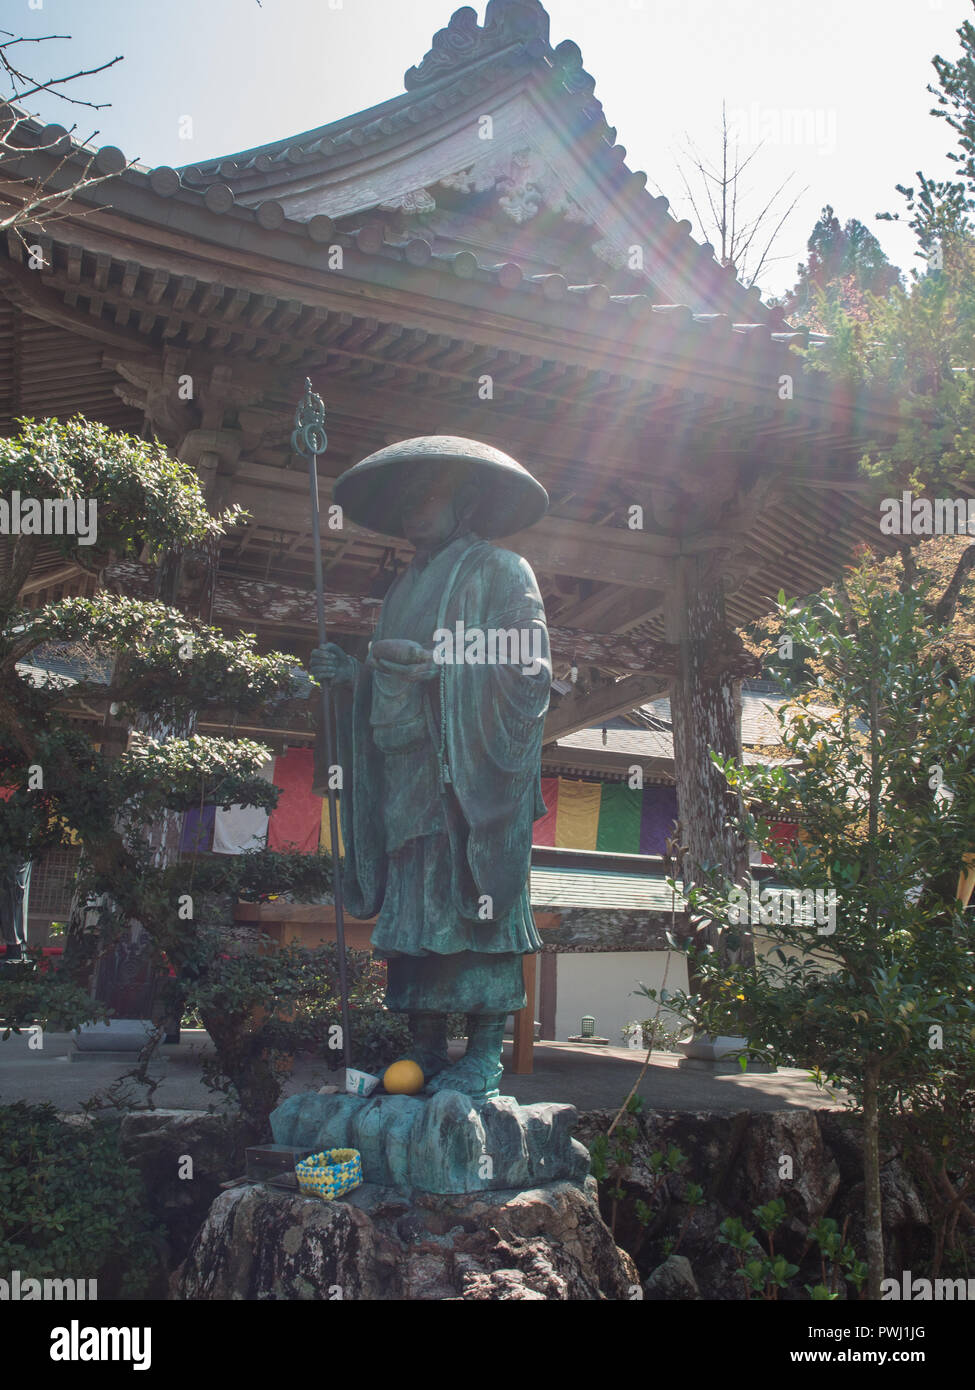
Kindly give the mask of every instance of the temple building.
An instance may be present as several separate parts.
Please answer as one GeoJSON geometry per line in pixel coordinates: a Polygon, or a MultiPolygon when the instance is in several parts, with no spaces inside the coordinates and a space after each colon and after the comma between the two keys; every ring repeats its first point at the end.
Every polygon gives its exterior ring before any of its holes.
{"type": "MultiPolygon", "coordinates": [[[[826,585],[862,540],[878,541],[877,513],[858,481],[857,462],[868,441],[890,433],[895,405],[833,384],[792,350],[809,342],[735,276],[632,168],[573,41],[550,42],[548,15],[538,0],[489,0],[482,24],[472,7],[458,9],[391,99],[309,132],[179,169],[130,165],[121,149],[78,147],[61,128],[26,122],[17,129],[23,153],[6,161],[1,196],[9,206],[38,183],[67,187],[90,158],[103,179],[81,190],[54,220],[0,246],[0,430],[15,433],[18,416],[84,416],[163,443],[196,469],[213,512],[239,502],[250,516],[226,536],[210,570],[187,573],[178,599],[188,612],[305,660],[316,639],[307,471],[289,449],[294,410],[308,376],[327,404],[329,445],[319,467],[324,504],[337,475],[373,450],[414,435],[466,435],[511,453],[547,487],[552,507],[541,523],[502,542],[533,565],[546,603],[555,668],[542,775],[597,787],[622,786],[633,763],[677,805],[693,859],[728,857],[722,798],[707,750],[739,751],[742,680],[759,674],[733,630],[766,612],[779,589],[800,596],[826,585]],[[670,752],[622,748],[627,731],[668,734],[670,752]]],[[[362,652],[383,592],[411,555],[408,544],[346,523],[324,533],[328,623],[334,639],[362,652]]],[[[34,606],[102,584],[120,593],[148,594],[149,566],[121,560],[94,577],[55,556],[33,574],[24,599],[34,606]]],[[[312,717],[302,708],[264,727],[201,719],[202,733],[233,732],[267,741],[277,756],[311,745],[312,717]]],[[[657,950],[666,912],[645,900],[627,930],[647,924],[641,951],[657,950]]],[[[539,844],[539,871],[580,867],[541,853],[560,849],[554,834],[539,844]]],[[[118,739],[107,712],[92,710],[91,725],[118,739]]],[[[623,853],[647,853],[638,829],[623,853]]]]}

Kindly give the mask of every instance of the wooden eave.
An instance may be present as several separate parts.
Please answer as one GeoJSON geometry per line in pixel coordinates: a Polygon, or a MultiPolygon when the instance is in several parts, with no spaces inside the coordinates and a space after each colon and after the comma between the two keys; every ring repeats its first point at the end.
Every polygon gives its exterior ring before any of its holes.
{"type": "MultiPolygon", "coordinates": [[[[384,299],[396,290],[430,298],[439,305],[456,304],[457,313],[495,311],[532,326],[555,311],[555,325],[616,341],[623,334],[646,325],[655,310],[668,310],[679,320],[693,316],[685,304],[657,305],[633,283],[632,293],[616,294],[606,284],[576,285],[555,270],[547,281],[526,276],[514,259],[495,264],[495,257],[439,250],[422,232],[393,232],[380,220],[307,232],[317,221],[269,230],[258,223],[251,210],[235,206],[215,212],[197,195],[182,189],[168,198],[155,193],[148,178],[131,170],[120,177],[92,186],[77,203],[82,248],[157,267],[174,255],[192,254],[203,276],[236,273],[238,286],[302,286],[307,291],[328,281],[340,296],[343,284],[351,297],[384,299]],[[341,246],[345,265],[341,273],[328,270],[330,247],[341,246]]],[[[727,286],[735,283],[689,238],[673,230],[680,226],[667,218],[667,237],[675,274],[685,284],[707,273],[715,283],[697,297],[701,323],[707,314],[727,322],[727,286]]],[[[54,157],[44,151],[7,163],[6,201],[12,201],[16,182],[48,177],[52,188],[69,185],[72,165],[68,161],[55,173],[54,157]]],[[[770,335],[769,316],[754,296],[745,296],[734,315],[741,331],[770,335]]],[[[59,238],[66,235],[67,222],[58,225],[59,238]]]]}
{"type": "Polygon", "coordinates": [[[542,750],[542,776],[560,776],[607,781],[627,781],[634,766],[640,766],[646,784],[674,786],[675,782],[673,758],[644,757],[591,749],[565,747],[557,743],[549,743],[542,750]]]}
{"type": "MultiPolygon", "coordinates": [[[[518,293],[504,288],[495,277],[454,280],[449,297],[443,297],[437,274],[394,255],[369,255],[351,247],[342,274],[290,262],[257,263],[243,254],[176,233],[151,242],[139,225],[113,211],[57,224],[56,235],[35,238],[50,254],[51,270],[27,271],[22,245],[11,234],[0,270],[9,297],[29,312],[114,348],[150,355],[162,345],[218,350],[224,355],[285,363],[324,351],[346,357],[345,338],[354,341],[351,355],[384,367],[394,360],[399,374],[430,375],[400,341],[394,353],[369,348],[396,330],[451,338],[437,355],[440,374],[447,375],[452,347],[459,362],[453,378],[474,383],[504,350],[500,382],[527,357],[530,371],[517,372],[521,394],[578,396],[579,380],[592,377],[600,394],[625,392],[634,383],[671,391],[702,406],[707,399],[760,411],[768,420],[767,438],[784,431],[840,444],[853,433],[850,448],[891,426],[891,404],[831,387],[821,375],[803,371],[788,347],[805,335],[772,333],[764,324],[734,324],[724,315],[695,315],[683,306],[655,305],[641,296],[600,296],[597,287],[566,287],[566,297],[553,301],[535,284],[518,293]],[[777,410],[777,383],[784,372],[794,377],[794,398],[777,410]],[[495,354],[471,361],[471,349],[495,354]],[[547,373],[555,391],[542,389],[547,373]]],[[[721,407],[722,430],[730,415],[721,407]]]]}
{"type": "MultiPolygon", "coordinates": [[[[58,227],[48,246],[51,271],[28,271],[9,255],[0,271],[10,303],[0,323],[0,350],[9,362],[3,426],[20,414],[88,413],[118,428],[140,427],[140,396],[120,384],[116,369],[127,364],[157,372],[167,350],[185,354],[185,369],[205,377],[218,364],[255,389],[264,442],[219,483],[219,502],[242,501],[254,514],[258,530],[226,545],[230,557],[264,533],[263,558],[274,534],[296,537],[287,549],[297,568],[309,557],[303,478],[287,469],[291,411],[304,374],[310,370],[329,405],[332,446],[322,465],[334,474],[389,438],[438,431],[478,436],[523,458],[552,490],[556,512],[617,532],[607,551],[595,531],[590,544],[569,552],[563,571],[612,588],[618,578],[599,566],[639,539],[625,529],[625,501],[663,487],[709,486],[715,474],[759,471],[771,461],[795,486],[770,535],[766,518],[747,540],[754,567],[728,605],[732,619],[740,623],[765,611],[778,588],[805,593],[828,581],[858,540],[876,539],[876,512],[857,500],[854,465],[869,436],[888,432],[892,417],[875,402],[827,387],[823,377],[801,372],[788,341],[760,329],[739,332],[729,322],[651,309],[638,347],[596,336],[593,328],[614,309],[579,314],[576,305],[537,299],[532,322],[510,313],[511,297],[466,281],[459,286],[469,308],[417,293],[425,272],[391,265],[414,290],[366,298],[363,285],[293,269],[291,281],[245,273],[245,265],[223,265],[220,282],[199,245],[133,246],[116,211],[58,227]],[[476,381],[489,371],[507,408],[492,412],[476,401],[476,381]],[[795,401],[779,403],[773,386],[787,370],[795,379],[795,401]],[[835,538],[838,505],[848,517],[842,539],[835,538]],[[238,270],[243,283],[236,287],[227,270],[238,270]]],[[[364,537],[344,548],[344,562],[373,572],[390,545],[402,562],[410,552],[400,544],[364,537]]],[[[634,614],[614,599],[609,616],[636,637],[660,636],[658,616],[647,617],[641,599],[634,614]]],[[[650,563],[639,569],[645,587],[653,583],[650,563]]]]}

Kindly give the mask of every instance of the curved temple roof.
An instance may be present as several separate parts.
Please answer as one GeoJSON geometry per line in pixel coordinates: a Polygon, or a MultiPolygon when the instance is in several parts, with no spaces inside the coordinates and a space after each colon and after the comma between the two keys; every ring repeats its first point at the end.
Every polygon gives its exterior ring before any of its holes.
{"type": "MultiPolygon", "coordinates": [[[[202,212],[227,220],[223,232],[231,244],[250,244],[244,226],[324,245],[350,237],[359,253],[402,259],[417,268],[436,268],[463,279],[491,279],[504,290],[564,299],[571,288],[581,308],[617,304],[619,311],[649,312],[650,306],[688,306],[694,314],[725,315],[745,328],[785,326],[715,258],[711,247],[693,240],[689,223],[670,216],[667,199],[646,192],[646,173],[630,171],[574,42],[549,43],[549,17],[538,0],[489,0],[483,27],[469,5],[456,11],[425,57],[405,74],[405,92],[383,103],[307,132],[180,169],[127,167],[123,153],[111,146],[96,152],[72,144],[61,127],[24,124],[19,132],[26,145],[94,159],[96,172],[152,189],[160,220],[172,223],[174,209],[159,201],[176,199],[183,218],[202,212]]],[[[93,201],[118,200],[113,180],[89,191],[93,201]]]]}
{"type": "MultiPolygon", "coordinates": [[[[433,433],[473,436],[523,461],[553,495],[552,515],[512,543],[541,574],[555,623],[599,633],[627,631],[644,650],[661,635],[661,601],[679,554],[708,554],[727,582],[729,619],[738,623],[767,610],[769,593],[809,593],[835,573],[858,538],[877,535],[877,519],[860,495],[855,459],[896,418],[892,405],[808,370],[790,348],[806,340],[734,278],[628,167],[575,43],[550,43],[548,17],[537,0],[490,0],[481,25],[470,6],[456,12],[391,100],[300,135],[182,169],[131,167],[120,150],[75,145],[62,128],[23,121],[14,135],[23,153],[5,160],[3,200],[29,196],[39,179],[67,188],[88,165],[98,177],[34,235],[45,262],[33,270],[15,233],[0,248],[0,429],[21,415],[86,413],[114,427],[153,430],[205,473],[216,505],[239,500],[255,517],[248,534],[228,542],[223,573],[257,584],[273,566],[280,582],[302,584],[308,566],[305,482],[289,466],[291,416],[302,378],[312,374],[330,410],[326,478],[397,438],[433,433]],[[634,500],[647,508],[648,531],[631,531],[626,510],[634,500]],[[177,393],[182,372],[197,382],[192,401],[177,393]],[[477,391],[491,382],[493,411],[477,391]]],[[[334,547],[334,578],[359,598],[394,561],[388,540],[359,532],[334,547]]],[[[240,590],[220,600],[244,622],[252,619],[240,590]]],[[[293,593],[278,599],[293,614],[301,607],[293,593]]]]}

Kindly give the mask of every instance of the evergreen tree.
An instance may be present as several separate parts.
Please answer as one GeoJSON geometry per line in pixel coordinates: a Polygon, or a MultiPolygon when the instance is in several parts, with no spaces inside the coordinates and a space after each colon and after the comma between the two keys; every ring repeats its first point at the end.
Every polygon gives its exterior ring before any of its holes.
{"type": "Polygon", "coordinates": [[[21,970],[17,980],[0,980],[0,1027],[8,1029],[53,1016],[74,1024],[100,1013],[82,994],[97,960],[140,923],[156,968],[174,970],[177,995],[195,990],[205,1025],[248,1113],[261,1119],[276,1095],[272,1064],[253,1030],[240,1040],[254,1002],[296,991],[288,959],[272,989],[273,962],[256,956],[228,960],[240,876],[256,870],[265,892],[286,888],[318,898],[332,880],[328,856],[258,852],[259,867],[225,855],[209,866],[180,860],[177,851],[182,812],[206,803],[274,808],[279,791],[258,774],[269,750],[249,739],[205,737],[196,731],[197,715],[229,708],[271,720],[282,699],[306,699],[311,688],[293,655],[258,652],[254,635],[228,636],[177,607],[180,569],[196,570],[243,514],[237,506],[218,516],[210,515],[195,471],[162,448],[77,417],[66,422],[21,420],[19,435],[0,441],[0,497],[85,499],[96,511],[91,544],[80,546],[74,534],[39,534],[36,527],[15,526],[0,553],[0,788],[0,869],[37,857],[72,833],[82,852],[77,891],[62,970],[21,970]],[[76,558],[101,584],[95,593],[27,607],[21,597],[24,586],[52,551],[76,558]],[[150,558],[159,596],[145,599],[116,595],[103,586],[104,572],[112,558],[150,558]],[[113,755],[101,744],[109,718],[129,726],[128,740],[113,755]],[[70,656],[74,677],[51,676],[44,657],[54,647],[70,656]],[[90,724],[92,710],[103,717],[103,727],[90,724]]]}
{"type": "Polygon", "coordinates": [[[853,217],[842,226],[831,205],[826,205],[807,242],[808,262],[799,265],[797,285],[780,302],[790,322],[819,331],[828,331],[822,304],[836,305],[856,321],[863,322],[869,317],[869,297],[883,298],[900,283],[900,271],[889,262],[878,240],[861,221],[853,217]]]}

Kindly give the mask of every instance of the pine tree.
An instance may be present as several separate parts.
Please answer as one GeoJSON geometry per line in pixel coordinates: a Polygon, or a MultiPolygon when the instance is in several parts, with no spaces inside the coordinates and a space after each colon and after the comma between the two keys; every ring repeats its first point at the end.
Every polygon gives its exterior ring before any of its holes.
{"type": "Polygon", "coordinates": [[[878,240],[859,219],[851,218],[842,226],[831,205],[826,205],[807,242],[808,262],[798,265],[798,284],[782,299],[781,306],[790,322],[819,331],[828,331],[822,301],[837,306],[857,322],[865,322],[869,317],[869,297],[885,298],[901,281],[900,271],[890,263],[878,240]]]}

